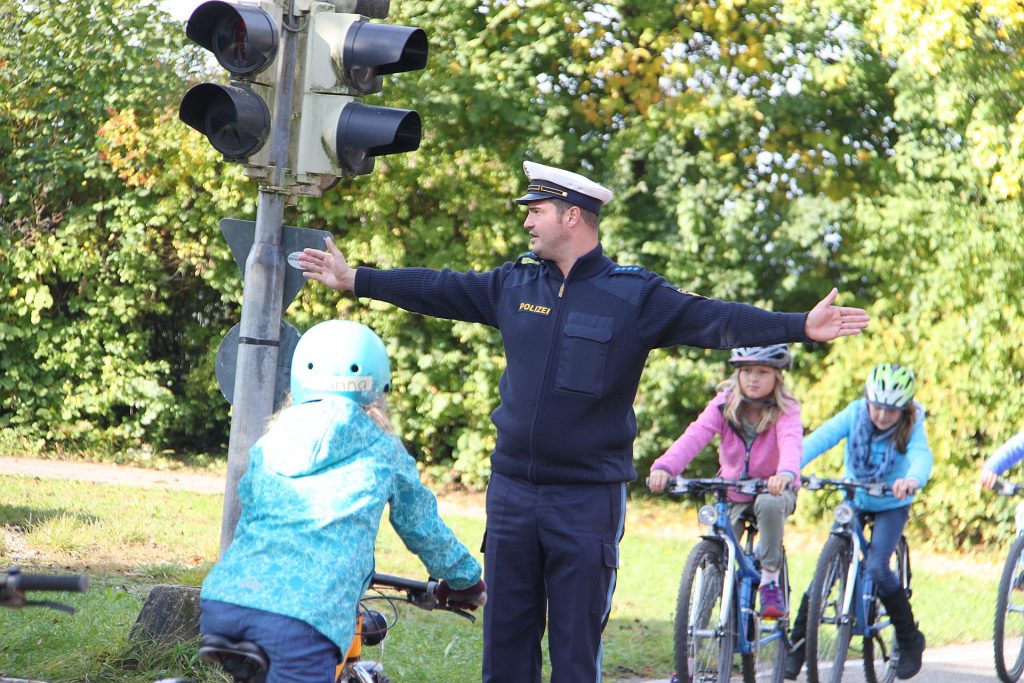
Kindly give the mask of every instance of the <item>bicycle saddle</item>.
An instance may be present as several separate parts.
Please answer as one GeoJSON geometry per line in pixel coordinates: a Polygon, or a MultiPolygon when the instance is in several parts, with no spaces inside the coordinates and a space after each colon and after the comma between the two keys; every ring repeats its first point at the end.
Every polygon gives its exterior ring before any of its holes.
{"type": "Polygon", "coordinates": [[[268,659],[264,651],[257,644],[247,641],[233,641],[217,635],[210,634],[202,636],[200,641],[199,654],[206,662],[219,665],[238,683],[264,683],[268,667],[268,659]]]}

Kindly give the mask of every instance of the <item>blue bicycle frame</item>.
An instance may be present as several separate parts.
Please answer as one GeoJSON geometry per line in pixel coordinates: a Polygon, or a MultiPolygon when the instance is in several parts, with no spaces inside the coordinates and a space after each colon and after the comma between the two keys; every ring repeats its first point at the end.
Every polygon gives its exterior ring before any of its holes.
{"type": "MultiPolygon", "coordinates": [[[[861,570],[862,560],[870,549],[870,542],[866,537],[861,519],[865,514],[855,510],[851,518],[847,523],[835,521],[831,534],[846,537],[852,541],[851,559],[847,575],[846,590],[843,601],[843,607],[840,613],[841,617],[848,619],[852,616],[855,636],[872,637],[891,623],[887,621],[873,623],[869,616],[869,612],[875,600],[874,579],[869,573],[861,570]]],[[[844,502],[853,509],[851,501],[852,495],[848,494],[844,502]]]]}
{"type": "MultiPolygon", "coordinates": [[[[760,634],[760,616],[754,608],[756,588],[761,584],[761,574],[754,562],[752,549],[743,550],[731,524],[729,513],[731,505],[724,489],[715,490],[715,503],[713,507],[708,505],[702,507],[697,517],[704,523],[710,516],[710,509],[714,509],[714,521],[711,534],[701,534],[704,539],[724,543],[727,559],[725,585],[732,587],[723,595],[720,629],[726,628],[730,611],[735,612],[736,624],[743,625],[751,618],[755,627],[751,631],[760,634]]],[[[760,648],[786,636],[784,629],[776,629],[764,637],[754,640],[749,637],[748,628],[737,628],[737,636],[734,648],[734,653],[747,655],[756,654],[760,648]]],[[[749,485],[752,490],[744,490],[742,486],[736,489],[742,493],[757,493],[756,480],[752,480],[749,485]]],[[[748,546],[753,539],[747,535],[748,546]]]]}

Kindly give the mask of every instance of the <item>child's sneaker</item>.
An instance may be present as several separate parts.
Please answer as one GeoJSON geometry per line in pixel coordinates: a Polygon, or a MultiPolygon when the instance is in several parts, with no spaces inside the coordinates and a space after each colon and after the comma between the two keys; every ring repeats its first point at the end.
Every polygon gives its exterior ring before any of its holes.
{"type": "Polygon", "coordinates": [[[773,582],[760,586],[761,618],[778,619],[786,616],[787,612],[781,590],[777,583],[773,582]]]}

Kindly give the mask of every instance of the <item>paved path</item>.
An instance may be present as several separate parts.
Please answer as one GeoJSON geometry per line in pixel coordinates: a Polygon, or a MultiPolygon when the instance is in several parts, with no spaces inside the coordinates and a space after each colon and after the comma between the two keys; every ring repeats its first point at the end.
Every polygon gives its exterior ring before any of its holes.
{"type": "Polygon", "coordinates": [[[224,492],[225,478],[221,475],[194,472],[153,470],[107,464],[49,460],[32,458],[0,457],[0,475],[18,475],[128,485],[144,488],[162,488],[188,490],[203,493],[213,493],[220,494],[224,492]]]}
{"type": "MultiPolygon", "coordinates": [[[[994,670],[993,659],[993,650],[991,642],[980,642],[926,650],[924,656],[924,665],[921,672],[912,680],[921,683],[990,683],[998,680],[994,670]]],[[[864,683],[865,678],[862,672],[862,662],[858,660],[853,662],[848,662],[843,677],[843,683],[864,683]]],[[[631,678],[627,683],[669,683],[668,679],[652,679],[640,681],[631,678]]],[[[806,683],[806,677],[802,672],[797,683],[806,683]]],[[[732,682],[737,683],[743,679],[734,675],[732,682]]]]}

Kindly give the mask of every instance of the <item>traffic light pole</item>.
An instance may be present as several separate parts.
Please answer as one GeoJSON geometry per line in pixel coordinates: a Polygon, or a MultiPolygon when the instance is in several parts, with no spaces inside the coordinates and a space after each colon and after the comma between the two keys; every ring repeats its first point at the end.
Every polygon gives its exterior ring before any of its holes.
{"type": "Polygon", "coordinates": [[[220,555],[224,553],[233,539],[241,511],[237,485],[248,466],[248,450],[264,434],[273,410],[279,350],[285,268],[285,256],[281,247],[283,218],[288,192],[282,185],[282,173],[287,166],[292,117],[293,86],[297,59],[298,34],[287,26],[297,18],[288,16],[286,11],[279,55],[277,83],[269,141],[271,174],[269,181],[259,186],[254,241],[246,261],[228,457],[228,463],[220,541],[220,555]]]}

